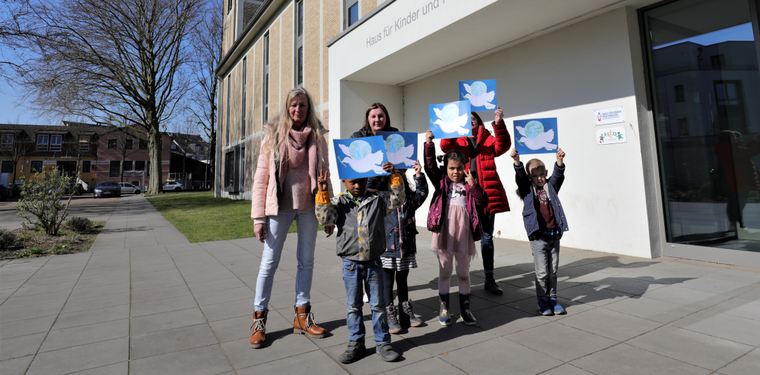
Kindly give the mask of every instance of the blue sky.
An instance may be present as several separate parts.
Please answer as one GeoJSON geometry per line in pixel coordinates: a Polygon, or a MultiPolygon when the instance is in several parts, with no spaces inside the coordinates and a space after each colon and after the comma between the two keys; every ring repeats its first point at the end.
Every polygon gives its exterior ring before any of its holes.
{"type": "Polygon", "coordinates": [[[754,41],[751,23],[747,23],[707,33],[693,37],[683,39],[653,47],[656,50],[669,46],[686,42],[688,41],[705,46],[711,45],[728,41],[754,41]]]}

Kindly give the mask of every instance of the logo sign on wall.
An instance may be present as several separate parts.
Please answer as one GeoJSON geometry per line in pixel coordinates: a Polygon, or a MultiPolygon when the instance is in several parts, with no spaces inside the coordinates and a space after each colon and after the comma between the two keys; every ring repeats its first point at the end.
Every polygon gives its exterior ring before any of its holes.
{"type": "Polygon", "coordinates": [[[622,106],[617,106],[617,107],[595,110],[594,114],[595,120],[596,125],[604,125],[608,124],[625,122],[625,114],[622,106]]]}
{"type": "Polygon", "coordinates": [[[372,137],[345,139],[338,139],[334,140],[336,163],[340,179],[351,179],[369,177],[375,177],[381,175],[389,175],[382,168],[382,164],[388,161],[386,156],[384,143],[381,135],[372,137]]]}
{"type": "Polygon", "coordinates": [[[437,139],[462,137],[471,135],[471,124],[470,115],[471,109],[470,102],[465,100],[451,103],[435,104],[429,105],[429,128],[437,139]]]}
{"type": "Polygon", "coordinates": [[[626,134],[626,130],[625,126],[620,126],[616,127],[602,129],[597,129],[597,144],[601,145],[619,143],[623,143],[627,142],[626,134]]]}
{"type": "Polygon", "coordinates": [[[515,147],[520,155],[556,152],[558,147],[557,126],[557,118],[545,118],[541,119],[514,120],[515,147]]]}
{"type": "Polygon", "coordinates": [[[408,169],[413,167],[417,158],[417,150],[418,134],[411,132],[397,132],[377,131],[376,134],[383,137],[386,152],[388,161],[394,164],[395,168],[400,169],[408,169]]]}
{"type": "Polygon", "coordinates": [[[480,111],[493,110],[497,108],[496,80],[480,80],[478,81],[459,81],[459,94],[461,100],[467,100],[471,103],[472,111],[480,111]]]}

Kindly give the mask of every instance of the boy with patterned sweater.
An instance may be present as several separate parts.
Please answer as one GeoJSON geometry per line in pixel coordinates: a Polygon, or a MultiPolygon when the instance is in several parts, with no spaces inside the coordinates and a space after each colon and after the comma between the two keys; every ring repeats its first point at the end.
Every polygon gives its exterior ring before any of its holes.
{"type": "Polygon", "coordinates": [[[372,321],[376,351],[384,361],[390,362],[398,360],[399,356],[391,346],[383,292],[383,271],[380,257],[386,250],[384,219],[386,215],[401,206],[405,199],[404,187],[401,175],[391,168],[390,185],[390,192],[366,190],[367,178],[341,180],[347,190],[330,200],[328,190],[326,171],[320,171],[318,182],[318,192],[315,199],[317,220],[324,226],[337,225],[336,254],[343,259],[342,271],[347,295],[347,325],[350,332],[350,339],[347,350],[338,358],[341,363],[350,363],[362,357],[365,353],[365,329],[362,320],[362,289],[365,282],[368,287],[367,293],[372,311],[372,321]]]}

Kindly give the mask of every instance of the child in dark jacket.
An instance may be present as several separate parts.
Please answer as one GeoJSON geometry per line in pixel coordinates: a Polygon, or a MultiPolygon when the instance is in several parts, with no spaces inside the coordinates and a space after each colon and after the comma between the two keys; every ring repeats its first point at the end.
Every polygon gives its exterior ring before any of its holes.
{"type": "Polygon", "coordinates": [[[401,332],[403,326],[416,327],[422,325],[422,320],[414,314],[412,302],[408,295],[408,285],[407,280],[410,269],[418,267],[416,261],[416,237],[417,233],[415,215],[417,210],[427,198],[428,192],[427,180],[421,172],[422,167],[417,160],[413,166],[416,190],[412,190],[406,176],[402,176],[406,199],[402,206],[385,217],[386,241],[386,251],[381,257],[384,274],[384,294],[388,319],[389,332],[395,334],[401,332]],[[394,306],[394,297],[393,290],[394,280],[397,286],[398,306],[394,306]]]}
{"type": "Polygon", "coordinates": [[[562,149],[558,149],[553,174],[548,179],[545,164],[537,159],[532,159],[523,167],[518,153],[514,148],[510,155],[513,159],[519,195],[524,203],[523,215],[524,223],[534,258],[536,291],[538,302],[538,310],[541,315],[548,316],[556,314],[565,314],[566,310],[557,302],[557,273],[559,261],[560,239],[568,227],[563,208],[557,195],[563,183],[565,167],[563,161],[565,153],[562,149]]]}
{"type": "Polygon", "coordinates": [[[318,178],[318,192],[315,198],[317,220],[324,226],[337,225],[336,253],[343,259],[342,272],[346,290],[347,302],[347,326],[350,332],[350,339],[347,350],[338,357],[341,363],[350,363],[362,357],[365,353],[365,330],[362,318],[362,289],[365,284],[372,312],[372,320],[376,352],[385,361],[391,362],[399,359],[391,344],[383,293],[383,272],[380,257],[386,250],[384,220],[385,216],[399,207],[405,200],[405,194],[400,173],[393,173],[390,177],[390,192],[366,190],[367,178],[349,179],[342,181],[347,190],[330,200],[328,190],[326,171],[320,171],[318,178]]]}
{"type": "Polygon", "coordinates": [[[460,315],[466,325],[476,325],[476,320],[471,311],[469,296],[470,292],[469,263],[478,254],[474,243],[482,237],[482,229],[478,220],[477,207],[488,205],[488,197],[466,166],[469,160],[460,152],[454,150],[444,155],[443,172],[436,162],[435,147],[432,141],[434,137],[432,132],[428,129],[424,147],[425,169],[432,182],[435,189],[431,203],[426,227],[433,232],[431,247],[439,261],[439,297],[440,301],[439,324],[447,326],[453,324],[449,311],[449,292],[454,260],[456,260],[456,271],[459,283],[459,293],[460,315]]]}

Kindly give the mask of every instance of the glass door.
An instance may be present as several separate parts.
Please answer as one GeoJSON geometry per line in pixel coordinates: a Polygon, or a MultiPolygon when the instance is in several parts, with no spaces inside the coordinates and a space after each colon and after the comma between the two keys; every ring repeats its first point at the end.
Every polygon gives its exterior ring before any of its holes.
{"type": "Polygon", "coordinates": [[[667,237],[667,242],[756,251],[760,251],[760,181],[757,170],[760,157],[760,78],[754,33],[749,0],[678,0],[642,11],[649,66],[649,75],[657,138],[667,237]]]}

